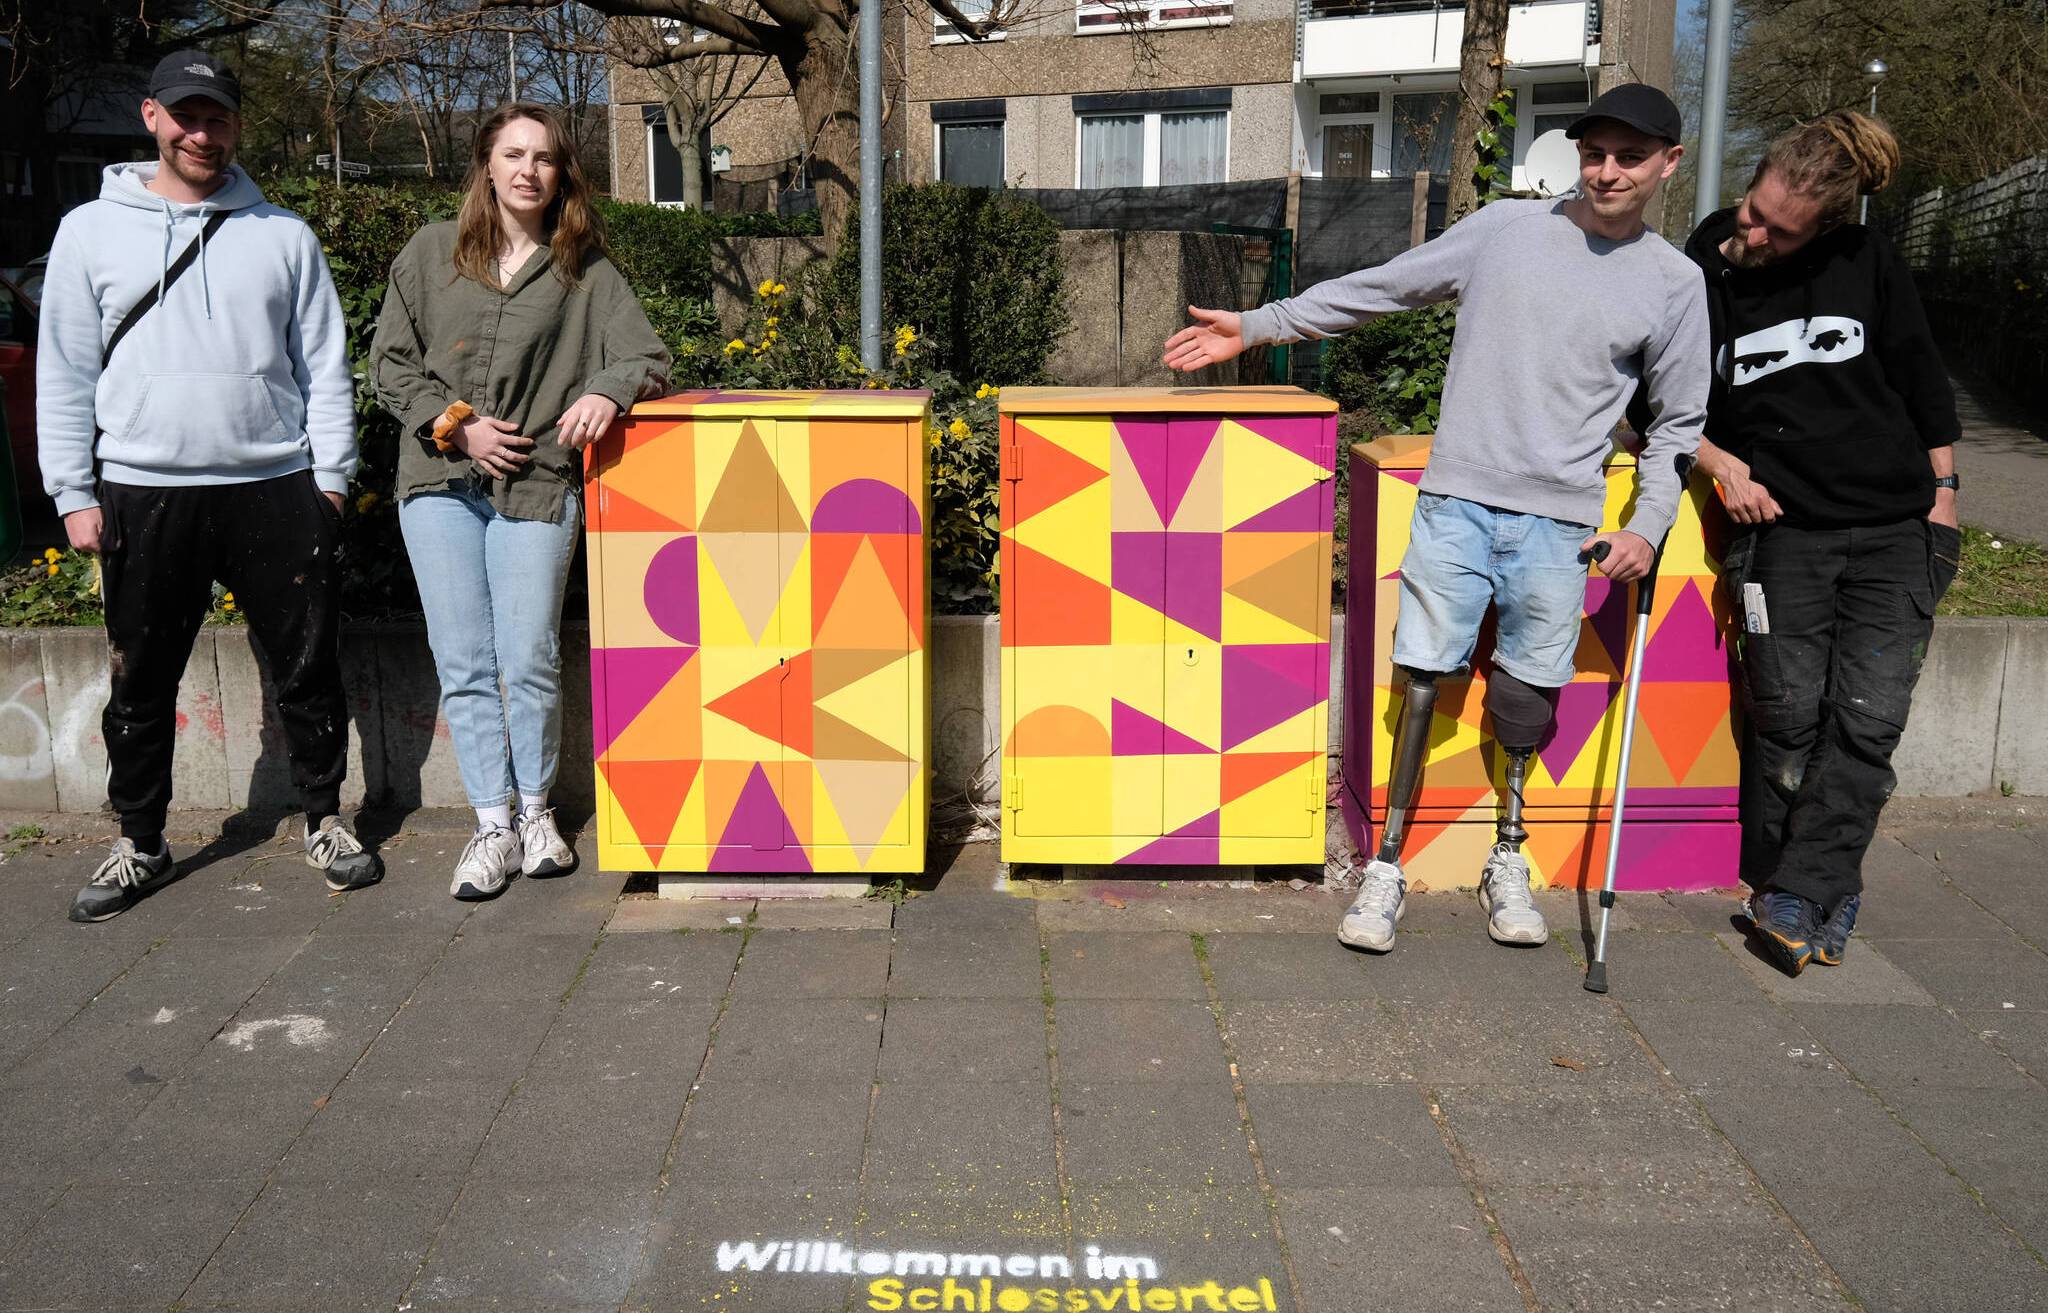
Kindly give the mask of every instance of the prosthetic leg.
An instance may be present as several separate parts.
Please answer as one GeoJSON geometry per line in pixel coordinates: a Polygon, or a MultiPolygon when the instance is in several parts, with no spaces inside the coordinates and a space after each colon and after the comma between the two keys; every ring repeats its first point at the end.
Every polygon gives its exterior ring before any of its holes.
{"type": "Polygon", "coordinates": [[[1407,670],[1402,713],[1397,728],[1389,783],[1387,816],[1377,853],[1367,866],[1359,894],[1339,925],[1339,940],[1349,945],[1381,953],[1390,950],[1405,903],[1405,877],[1398,862],[1408,814],[1412,807],[1428,743],[1428,732],[1440,676],[1435,672],[1407,670]]]}
{"type": "Polygon", "coordinates": [[[1486,684],[1485,705],[1494,722],[1494,736],[1507,757],[1506,796],[1496,827],[1496,843],[1482,875],[1480,895],[1489,912],[1489,932],[1496,941],[1511,944],[1538,944],[1548,939],[1548,928],[1530,893],[1530,869],[1519,849],[1529,836],[1523,823],[1524,787],[1527,763],[1552,719],[1554,691],[1535,687],[1496,666],[1486,684]]]}

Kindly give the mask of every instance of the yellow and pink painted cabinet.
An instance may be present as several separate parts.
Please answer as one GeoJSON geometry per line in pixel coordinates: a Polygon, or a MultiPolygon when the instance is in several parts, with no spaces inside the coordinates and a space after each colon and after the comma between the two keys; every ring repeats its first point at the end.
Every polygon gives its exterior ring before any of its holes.
{"type": "MultiPolygon", "coordinates": [[[[1729,664],[1733,626],[1718,574],[1731,527],[1711,487],[1697,479],[1687,488],[1666,543],[1647,640],[1617,882],[1624,889],[1687,889],[1728,886],[1736,880],[1738,750],[1729,664]]],[[[1402,562],[1431,438],[1395,435],[1351,449],[1342,813],[1354,843],[1369,853],[1385,820],[1394,733],[1401,704],[1391,661],[1402,562]]],[[[1589,570],[1573,680],[1560,691],[1553,724],[1530,761],[1524,790],[1527,855],[1540,885],[1584,888],[1602,883],[1619,761],[1626,671],[1634,614],[1633,590],[1589,570]]],[[[1420,788],[1408,822],[1402,861],[1411,879],[1439,889],[1475,885],[1493,841],[1505,767],[1482,706],[1493,633],[1491,618],[1482,629],[1472,677],[1440,681],[1420,788]]],[[[1604,528],[1623,522],[1635,489],[1635,457],[1619,450],[1608,460],[1604,528]]]]}
{"type": "Polygon", "coordinates": [[[925,392],[694,392],[638,405],[586,455],[586,502],[599,858],[606,869],[693,872],[853,873],[919,871],[924,867],[928,748],[925,392]]]}
{"type": "Polygon", "coordinates": [[[1284,386],[1204,389],[1006,389],[1001,398],[1002,855],[1005,861],[1089,864],[1320,863],[1324,861],[1335,408],[1328,400],[1284,386]]]}

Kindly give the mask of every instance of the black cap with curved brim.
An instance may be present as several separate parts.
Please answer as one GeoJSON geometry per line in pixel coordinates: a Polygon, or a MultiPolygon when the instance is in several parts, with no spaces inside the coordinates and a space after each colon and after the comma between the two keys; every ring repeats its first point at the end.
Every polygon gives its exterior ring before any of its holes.
{"type": "Polygon", "coordinates": [[[173,52],[158,62],[150,77],[148,97],[161,105],[169,106],[194,96],[204,97],[238,113],[241,90],[239,80],[234,71],[204,51],[188,49],[173,52]]]}
{"type": "Polygon", "coordinates": [[[1599,119],[1613,120],[1673,144],[1679,143],[1683,136],[1682,118],[1676,105],[1664,92],[1648,84],[1630,83],[1614,87],[1592,102],[1588,109],[1565,129],[1567,137],[1577,141],[1599,119]]]}

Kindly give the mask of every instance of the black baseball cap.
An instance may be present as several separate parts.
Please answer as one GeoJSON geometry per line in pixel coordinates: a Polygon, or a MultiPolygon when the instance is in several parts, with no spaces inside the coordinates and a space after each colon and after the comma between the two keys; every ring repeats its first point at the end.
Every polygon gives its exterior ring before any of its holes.
{"type": "Polygon", "coordinates": [[[174,51],[159,61],[150,77],[148,97],[161,105],[171,105],[192,96],[206,97],[232,111],[239,111],[241,89],[238,77],[232,70],[205,52],[197,49],[174,51]]]}
{"type": "Polygon", "coordinates": [[[1683,136],[1682,118],[1676,105],[1664,92],[1648,84],[1630,83],[1614,87],[1596,99],[1585,112],[1566,128],[1567,138],[1580,139],[1594,121],[1604,119],[1613,120],[1673,144],[1679,143],[1683,136]]]}

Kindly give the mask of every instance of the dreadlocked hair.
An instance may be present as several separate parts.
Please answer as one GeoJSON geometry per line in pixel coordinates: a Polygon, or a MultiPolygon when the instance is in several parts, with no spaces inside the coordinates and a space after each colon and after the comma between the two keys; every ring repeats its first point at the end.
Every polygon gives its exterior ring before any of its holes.
{"type": "Polygon", "coordinates": [[[1787,130],[1772,141],[1755,169],[1750,185],[1753,190],[1767,173],[1774,174],[1788,190],[1810,197],[1819,203],[1819,231],[1828,231],[1848,221],[1856,211],[1859,197],[1880,192],[1894,180],[1900,167],[1900,150],[1894,134],[1879,120],[1854,110],[1838,109],[1787,130]]]}

